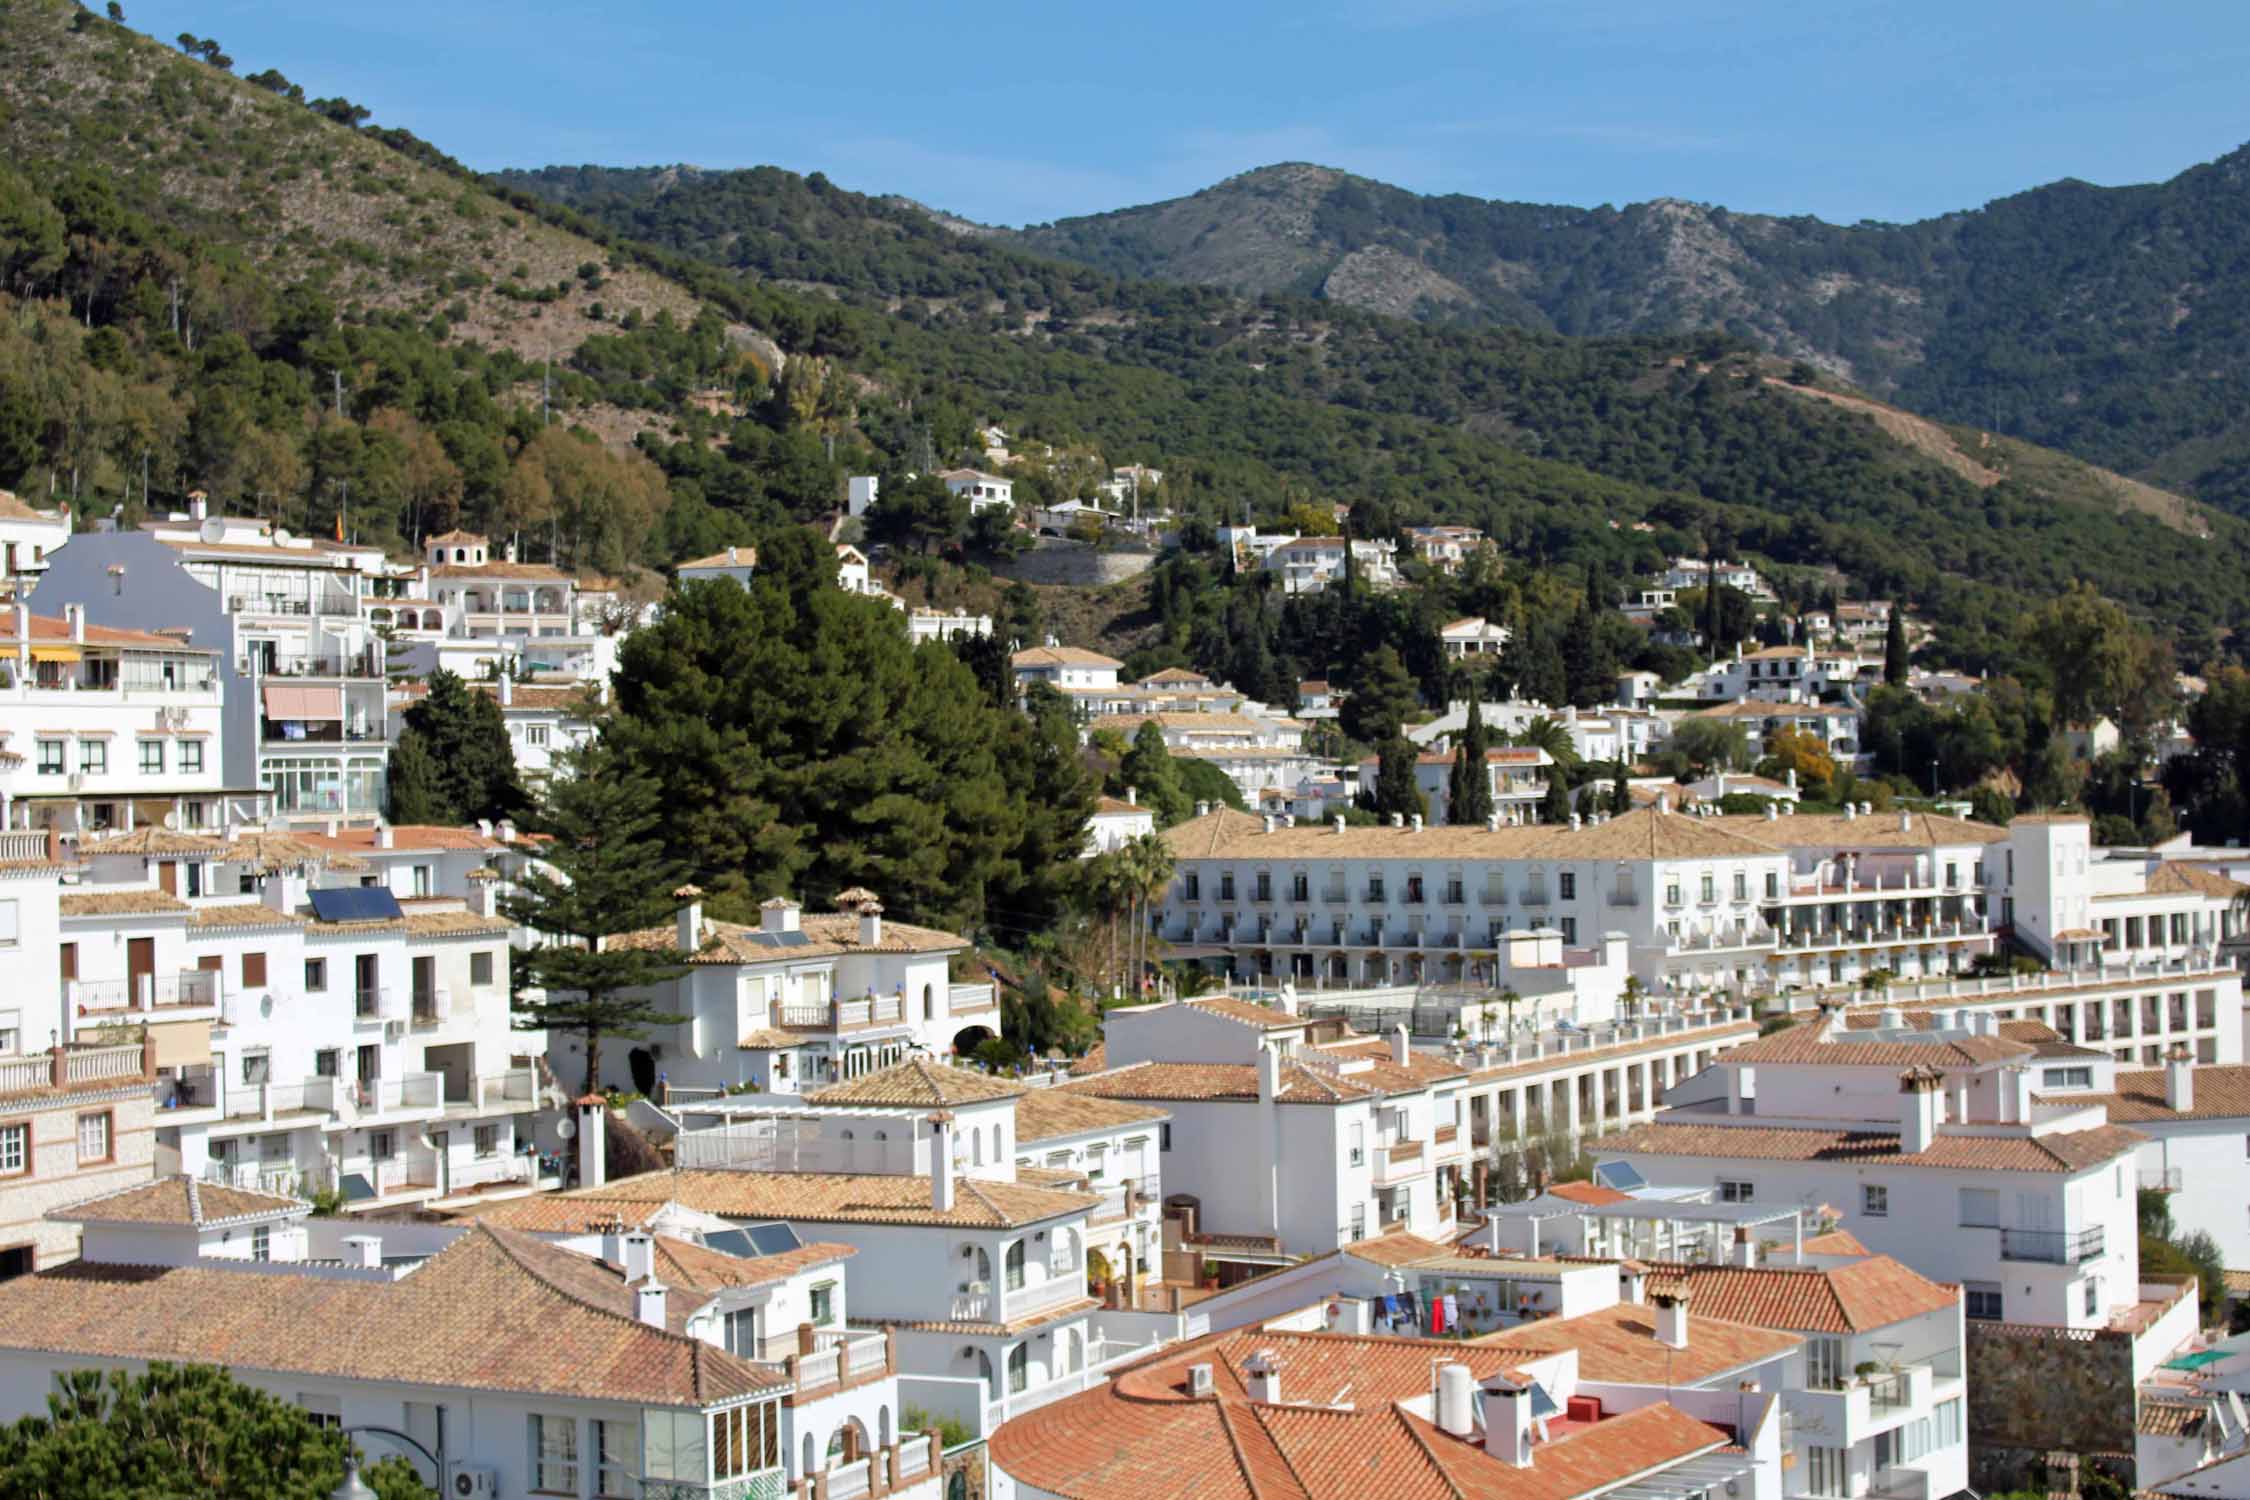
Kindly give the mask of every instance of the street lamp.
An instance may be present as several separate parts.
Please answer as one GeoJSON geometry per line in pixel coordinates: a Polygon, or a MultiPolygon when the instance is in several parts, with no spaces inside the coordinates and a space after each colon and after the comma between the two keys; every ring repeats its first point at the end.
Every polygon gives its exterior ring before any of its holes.
{"type": "Polygon", "coordinates": [[[378,1493],[360,1477],[357,1453],[348,1453],[346,1460],[346,1467],[342,1480],[330,1493],[329,1500],[379,1500],[378,1493]]]}

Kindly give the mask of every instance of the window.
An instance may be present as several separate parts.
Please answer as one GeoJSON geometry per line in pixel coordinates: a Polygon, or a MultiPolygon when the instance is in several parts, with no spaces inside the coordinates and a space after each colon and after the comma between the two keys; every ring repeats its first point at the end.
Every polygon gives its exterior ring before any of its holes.
{"type": "Polygon", "coordinates": [[[1806,1347],[1808,1387],[1817,1390],[1831,1390],[1840,1388],[1847,1370],[1845,1341],[1841,1337],[1813,1335],[1807,1338],[1806,1347]]]}
{"type": "Polygon", "coordinates": [[[640,1436],[637,1420],[597,1420],[593,1422],[596,1469],[594,1494],[602,1500],[636,1500],[641,1493],[640,1436]]]}
{"type": "Polygon", "coordinates": [[[1235,899],[1235,884],[1233,875],[1230,871],[1221,874],[1220,882],[1219,899],[1223,901],[1231,901],[1235,899]]]}
{"type": "Polygon", "coordinates": [[[180,772],[188,774],[198,774],[204,770],[205,747],[201,740],[182,740],[178,746],[178,768],[180,772]]]}
{"type": "Polygon", "coordinates": [[[1716,902],[1716,880],[1713,874],[1706,872],[1700,878],[1700,901],[1706,904],[1716,902]]]}
{"type": "Polygon", "coordinates": [[[1270,871],[1258,871],[1254,878],[1255,900],[1261,903],[1270,902],[1272,898],[1272,887],[1270,871]]]}
{"type": "Polygon", "coordinates": [[[1734,901],[1741,902],[1748,900],[1748,881],[1746,872],[1734,872],[1732,884],[1732,896],[1734,901]]]}
{"type": "Polygon", "coordinates": [[[742,1477],[757,1469],[776,1467],[779,1461],[778,1416],[770,1406],[736,1408],[712,1414],[710,1421],[713,1478],[725,1479],[742,1477]]]}
{"type": "Polygon", "coordinates": [[[1888,1195],[1886,1186],[1867,1184],[1863,1184],[1861,1191],[1862,1213],[1870,1217],[1888,1217],[1888,1195]]]}
{"type": "Polygon", "coordinates": [[[1019,1344],[1010,1350],[1007,1360],[1007,1381],[1009,1394],[1022,1393],[1028,1385],[1029,1344],[1019,1344]]]}
{"type": "Polygon", "coordinates": [[[304,966],[304,988],[309,992],[324,992],[327,987],[326,979],[327,971],[325,959],[306,959],[304,966]]]}
{"type": "Polygon", "coordinates": [[[333,1395],[298,1393],[297,1403],[314,1426],[332,1431],[342,1427],[340,1398],[333,1395]]]}
{"type": "Polygon", "coordinates": [[[1159,1153],[1169,1153],[1172,1148],[1171,1126],[1169,1122],[1159,1123],[1159,1153]]]}
{"type": "Polygon", "coordinates": [[[1565,917],[1558,920],[1563,941],[1566,945],[1575,944],[1577,936],[1577,919],[1573,917],[1565,917]]]}
{"type": "Polygon", "coordinates": [[[1849,1494],[1848,1450],[1836,1447],[1807,1446],[1807,1493],[1821,1497],[1843,1497],[1849,1494]]]}
{"type": "Polygon", "coordinates": [[[1935,1448],[1946,1448],[1959,1445],[1963,1439],[1962,1410],[1962,1399],[1956,1398],[1939,1404],[1933,1414],[1933,1435],[1935,1448]]]}
{"type": "Polygon", "coordinates": [[[1349,1126],[1347,1164],[1353,1168],[1365,1165],[1365,1123],[1355,1122],[1349,1126]]]}
{"type": "Polygon", "coordinates": [[[533,1414],[528,1417],[532,1479],[532,1487],[535,1491],[576,1496],[579,1490],[578,1446],[575,1418],[533,1414]]]}
{"type": "Polygon", "coordinates": [[[1667,884],[1665,892],[1665,904],[1672,907],[1676,907],[1682,904],[1682,889],[1678,881],[1672,881],[1667,884]]]}
{"type": "Polygon", "coordinates": [[[1559,872],[1558,879],[1559,898],[1566,901],[1575,899],[1576,891],[1576,878],[1574,872],[1559,872]]]}
{"type": "Polygon", "coordinates": [[[108,1111],[79,1115],[77,1122],[78,1161],[82,1165],[109,1161],[112,1156],[112,1118],[108,1111]]]}
{"type": "Polygon", "coordinates": [[[1986,1282],[1963,1282],[1964,1312],[1968,1318],[1986,1320],[2002,1320],[2004,1316],[2003,1290],[1999,1284],[1986,1282]]]}
{"type": "Polygon", "coordinates": [[[161,775],[165,770],[165,742],[159,739],[140,739],[139,743],[139,769],[144,774],[161,775]]]}
{"type": "Polygon", "coordinates": [[[1769,869],[1766,873],[1766,900],[1771,901],[1779,901],[1781,897],[1781,877],[1769,869]]]}
{"type": "Polygon", "coordinates": [[[36,744],[38,774],[44,775],[62,775],[65,769],[65,741],[61,739],[39,739],[36,744]]]}
{"type": "Polygon", "coordinates": [[[265,1050],[241,1054],[241,1081],[246,1085],[257,1085],[270,1081],[270,1056],[265,1050]]]}
{"type": "Polygon", "coordinates": [[[758,1308],[741,1308],[728,1311],[723,1315],[724,1331],[724,1347],[731,1353],[747,1359],[759,1359],[758,1308]]]}
{"type": "Polygon", "coordinates": [[[528,746],[535,747],[547,747],[550,743],[550,726],[534,724],[526,727],[525,739],[528,746]]]}
{"type": "Polygon", "coordinates": [[[2091,1067],[2073,1067],[2047,1068],[2043,1070],[2042,1085],[2047,1088],[2064,1088],[2087,1089],[2093,1086],[2093,1073],[2091,1067]]]}
{"type": "Polygon", "coordinates": [[[470,955],[470,981],[473,986],[490,986],[493,982],[494,968],[493,955],[490,951],[475,952],[470,955]]]}
{"type": "Polygon", "coordinates": [[[1026,1243],[1019,1239],[1009,1245],[1004,1258],[1004,1285],[1007,1290],[1019,1290],[1025,1286],[1026,1243]]]}
{"type": "Polygon", "coordinates": [[[340,1076],[340,1048],[325,1048],[315,1052],[315,1077],[332,1078],[340,1076]]]}
{"type": "Polygon", "coordinates": [[[2084,1287],[2083,1314],[2089,1318],[2098,1315],[2102,1308],[2101,1293],[2101,1280],[2097,1277],[2091,1277],[2086,1280],[2084,1287]]]}
{"type": "MultiPolygon", "coordinates": [[[[835,1284],[831,1282],[814,1286],[810,1291],[810,1322],[816,1326],[826,1326],[834,1321],[833,1301],[835,1284]]],[[[1021,1286],[1023,1242],[1019,1241],[1010,1249],[1011,1287],[1021,1286]]]]}
{"type": "Polygon", "coordinates": [[[1998,1227],[2000,1222],[1999,1192],[1992,1189],[1960,1188],[1959,1193],[1959,1222],[1962,1227],[1998,1227]]]}
{"type": "Polygon", "coordinates": [[[369,1132],[369,1156],[377,1162],[391,1159],[395,1154],[395,1131],[385,1129],[369,1132]]]}
{"type": "Polygon", "coordinates": [[[1754,1201],[1754,1184],[1746,1181],[1735,1181],[1721,1180],[1718,1185],[1720,1194],[1720,1201],[1727,1203],[1748,1203],[1754,1201]]]}
{"type": "Polygon", "coordinates": [[[1200,878],[1198,872],[1190,871],[1183,877],[1183,891],[1184,899],[1188,901],[1194,901],[1199,899],[1200,889],[1200,878]]]}
{"type": "Polygon", "coordinates": [[[0,1175],[14,1175],[26,1173],[29,1167],[29,1123],[0,1124],[0,1175]]]}
{"type": "Polygon", "coordinates": [[[1356,1242],[1365,1238],[1366,1232],[1367,1206],[1364,1202],[1356,1202],[1352,1207],[1349,1234],[1350,1241],[1356,1242]]]}
{"type": "Polygon", "coordinates": [[[108,769],[107,742],[99,739],[84,739],[78,743],[78,762],[81,770],[90,773],[106,773],[108,769]]]}
{"type": "Polygon", "coordinates": [[[480,1124],[475,1127],[474,1138],[475,1156],[481,1160],[499,1156],[500,1128],[497,1124],[480,1124]]]}
{"type": "Polygon", "coordinates": [[[263,988],[267,983],[267,960],[264,952],[247,952],[242,955],[241,962],[242,985],[246,989],[263,988]]]}
{"type": "Polygon", "coordinates": [[[1380,903],[1386,899],[1386,888],[1384,878],[1379,875],[1370,875],[1368,885],[1367,900],[1371,903],[1380,903]]]}
{"type": "Polygon", "coordinates": [[[251,1238],[251,1261],[263,1263],[272,1261],[270,1227],[265,1225],[253,1226],[251,1238]]]}

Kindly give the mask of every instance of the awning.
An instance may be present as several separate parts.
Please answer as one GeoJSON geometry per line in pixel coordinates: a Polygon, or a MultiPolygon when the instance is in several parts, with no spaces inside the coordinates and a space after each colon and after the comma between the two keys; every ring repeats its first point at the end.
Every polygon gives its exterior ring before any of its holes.
{"type": "Polygon", "coordinates": [[[262,687],[265,717],[272,720],[313,721],[341,721],[344,717],[343,689],[336,687],[288,685],[268,683],[262,687]]]}
{"type": "Polygon", "coordinates": [[[207,1065],[211,1060],[210,1034],[211,1024],[207,1019],[150,1023],[148,1033],[154,1044],[156,1067],[183,1067],[207,1065]]]}
{"type": "Polygon", "coordinates": [[[73,663],[82,660],[82,648],[75,644],[35,644],[29,647],[30,659],[39,662],[73,663]]]}

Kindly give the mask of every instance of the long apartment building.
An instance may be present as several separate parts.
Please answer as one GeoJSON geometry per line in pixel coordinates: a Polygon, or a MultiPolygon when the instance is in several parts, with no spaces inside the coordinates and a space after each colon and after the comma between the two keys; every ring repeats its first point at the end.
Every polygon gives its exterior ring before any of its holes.
{"type": "Polygon", "coordinates": [[[1876,972],[1898,980],[1961,975],[2009,934],[2060,966],[2212,953],[2242,930],[2233,882],[2180,856],[2133,863],[2093,859],[2084,818],[2023,817],[2006,828],[1929,814],[1852,811],[1837,815],[1691,816],[1658,805],[1624,814],[1543,827],[1443,826],[1395,819],[1390,827],[1312,825],[1218,809],[1167,831],[1178,869],[1156,921],[1175,953],[1236,973],[1352,985],[1461,983],[1490,968],[1510,934],[1538,928],[1558,932],[1567,948],[1591,952],[1608,933],[1624,935],[1636,979],[1658,995],[1722,988],[1749,993],[1859,985],[1876,972]]]}

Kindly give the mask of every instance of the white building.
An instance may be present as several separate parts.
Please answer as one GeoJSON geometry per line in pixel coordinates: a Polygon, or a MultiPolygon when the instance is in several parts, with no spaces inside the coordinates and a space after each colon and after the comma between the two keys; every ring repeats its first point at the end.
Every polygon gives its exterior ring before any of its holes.
{"type": "MultiPolygon", "coordinates": [[[[723,578],[730,579],[746,588],[750,586],[757,567],[757,549],[749,546],[730,546],[717,553],[677,564],[674,575],[683,583],[723,578]]],[[[839,548],[839,557],[844,549],[839,548]]]]}
{"type": "Polygon", "coordinates": [[[223,688],[214,651],[189,645],[183,633],[162,634],[88,624],[83,607],[68,604],[60,617],[35,616],[21,603],[0,607],[0,829],[54,829],[72,841],[156,821],[184,828],[216,827],[257,799],[238,788],[231,798],[222,765],[223,688]]]}
{"type": "MultiPolygon", "coordinates": [[[[1494,811],[1507,826],[1537,823],[1539,808],[1547,793],[1554,760],[1545,750],[1535,747],[1502,747],[1488,748],[1485,769],[1494,811]]],[[[1416,784],[1425,799],[1430,824],[1449,822],[1451,774],[1455,759],[1453,751],[1442,749],[1417,755],[1415,763],[1416,784]]],[[[1380,775],[1380,757],[1368,757],[1358,764],[1358,782],[1361,793],[1372,794],[1380,775]]]]}
{"type": "MultiPolygon", "coordinates": [[[[887,920],[873,894],[855,888],[836,897],[842,911],[808,915],[786,897],[764,902],[759,927],[704,918],[699,891],[685,886],[675,924],[613,938],[612,945],[674,949],[689,954],[686,974],[653,989],[657,1010],[689,1017],[681,1024],[654,1028],[638,1043],[604,1049],[600,1081],[611,1088],[678,1097],[736,1088],[792,1095],[878,1071],[913,1054],[966,1052],[998,1032],[999,1013],[992,983],[953,985],[948,965],[970,942],[954,934],[887,920]]],[[[585,1070],[578,1042],[557,1034],[549,1054],[557,1076],[577,1080],[585,1070]]]]}
{"type": "Polygon", "coordinates": [[[10,491],[0,490],[0,596],[13,598],[25,595],[45,570],[47,555],[67,543],[72,533],[72,518],[68,505],[45,511],[31,505],[10,491]]]}
{"type": "Polygon", "coordinates": [[[854,518],[861,517],[879,502],[879,476],[850,476],[847,481],[847,516],[854,518]]]}
{"type": "Polygon", "coordinates": [[[1234,712],[1148,710],[1136,708],[1127,712],[1101,714],[1087,721],[1087,735],[1108,731],[1131,743],[1144,724],[1154,724],[1174,757],[1203,760],[1223,772],[1249,801],[1270,790],[1290,793],[1302,779],[1320,768],[1322,762],[1303,748],[1307,725],[1290,717],[1234,712]]]}
{"type": "Polygon", "coordinates": [[[1679,557],[1674,559],[1660,580],[1660,586],[1667,590],[1704,589],[1715,580],[1718,585],[1738,590],[1757,602],[1765,603],[1774,602],[1776,597],[1757,569],[1746,562],[1679,557]]]}
{"type": "Polygon", "coordinates": [[[300,1201],[172,1177],[78,1206],[87,1248],[85,1264],[0,1285],[1,1415],[42,1413],[56,1377],[68,1369],[224,1359],[234,1376],[347,1430],[372,1455],[400,1454],[446,1495],[769,1495],[816,1476],[832,1495],[880,1491],[931,1500],[939,1486],[934,1436],[904,1431],[885,1335],[843,1325],[847,1246],[786,1240],[787,1248],[760,1256],[742,1233],[698,1226],[656,1236],[636,1231],[539,1235],[498,1225],[370,1224],[312,1217],[300,1201]]]}
{"type": "Polygon", "coordinates": [[[1419,558],[1435,570],[1448,575],[1456,574],[1472,554],[1491,545],[1480,529],[1452,524],[1404,528],[1407,540],[1419,558]]]}
{"type": "Polygon", "coordinates": [[[1126,797],[1122,799],[1106,796],[1099,797],[1093,816],[1089,819],[1088,842],[1083,856],[1089,858],[1119,849],[1139,838],[1154,835],[1154,811],[1137,803],[1137,789],[1128,788],[1126,797]]]}
{"type": "Polygon", "coordinates": [[[989,509],[1013,509],[1013,480],[972,469],[944,470],[939,477],[949,492],[957,496],[966,495],[970,501],[972,514],[989,509]]]}
{"type": "Polygon", "coordinates": [[[1062,646],[1051,635],[1043,645],[1017,650],[1011,657],[1011,666],[1019,689],[1035,683],[1043,683],[1069,696],[1076,690],[1116,690],[1123,664],[1114,658],[1083,648],[1062,646]]]}
{"type": "Polygon", "coordinates": [[[1860,765],[1861,710],[1851,703],[1787,702],[1745,698],[1694,711],[1688,718],[1741,725],[1750,755],[1755,759],[1771,736],[1784,729],[1811,736],[1820,743],[1840,767],[1849,768],[1860,765]]]}
{"type": "MultiPolygon", "coordinates": [[[[1345,538],[1301,536],[1278,543],[1263,555],[1263,569],[1279,574],[1284,593],[1319,593],[1345,577],[1346,542],[1345,538]]],[[[1349,544],[1353,573],[1368,587],[1379,590],[1395,587],[1399,581],[1395,542],[1353,539],[1349,544]]]]}
{"type": "Polygon", "coordinates": [[[1507,646],[1511,634],[1506,627],[1489,622],[1479,615],[1455,620],[1440,628],[1439,635],[1441,648],[1448,661],[1485,664],[1497,659],[1507,646]]]}

